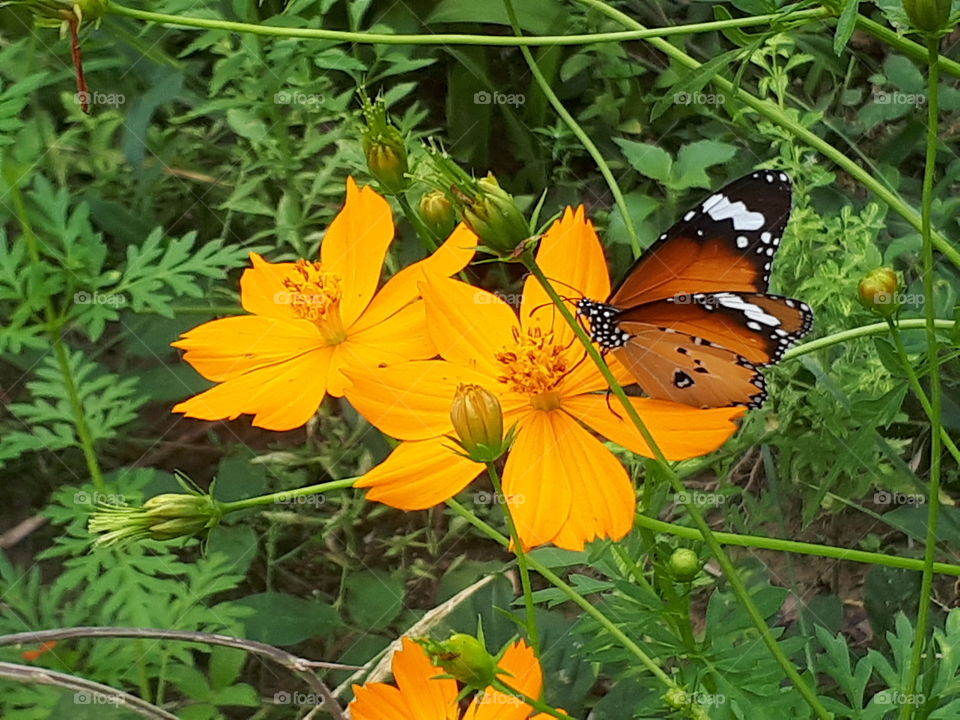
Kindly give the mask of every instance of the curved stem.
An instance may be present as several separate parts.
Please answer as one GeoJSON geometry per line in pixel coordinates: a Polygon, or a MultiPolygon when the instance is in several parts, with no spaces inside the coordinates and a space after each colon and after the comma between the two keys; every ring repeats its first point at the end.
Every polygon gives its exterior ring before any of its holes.
{"type": "MultiPolygon", "coordinates": [[[[899,49],[902,53],[922,62],[926,62],[928,58],[927,48],[923,45],[904,37],[893,30],[873,20],[862,15],[858,15],[856,21],[856,27],[879,39],[888,45],[899,49]]],[[[960,77],[960,63],[939,55],[937,63],[940,70],[955,77],[960,77]]]]}
{"type": "MultiPolygon", "coordinates": [[[[158,13],[131,8],[114,2],[109,2],[106,11],[112,14],[155,23],[184,27],[208,29],[275,37],[284,37],[343,42],[358,44],[450,46],[455,45],[494,46],[513,47],[598,44],[714,31],[727,29],[769,25],[782,18],[782,14],[771,14],[663,28],[604,33],[548,36],[530,36],[519,38],[507,36],[441,33],[404,34],[341,31],[324,29],[281,27],[214,19],[158,13]]],[[[790,17],[803,20],[812,20],[830,16],[830,10],[819,8],[795,13],[790,17]]]]}
{"type": "MultiPolygon", "coordinates": [[[[747,612],[761,637],[772,655],[811,708],[823,720],[829,720],[831,716],[779,645],[740,577],[735,567],[718,541],[696,504],[689,502],[684,505],[689,515],[700,530],[704,540],[723,571],[734,593],[747,612]]],[[[641,434],[654,455],[656,461],[678,494],[687,494],[682,480],[666,459],[650,432],[598,351],[537,264],[529,250],[521,259],[524,264],[537,279],[561,315],[573,331],[623,407],[626,413],[641,434]]]]}
{"type": "MultiPolygon", "coordinates": [[[[641,253],[641,248],[636,230],[625,199],[617,181],[599,149],[586,132],[564,106],[544,76],[530,50],[526,47],[521,47],[520,50],[538,86],[557,113],[591,156],[607,184],[619,210],[630,240],[632,250],[635,257],[641,253]]],[[[516,36],[521,38],[521,29],[511,0],[502,0],[516,36]]]]}
{"type": "MultiPolygon", "coordinates": [[[[804,355],[847,341],[873,335],[885,334],[889,329],[887,322],[879,322],[837,332],[830,335],[815,339],[790,349],[782,357],[781,362],[795,359],[804,355]]],[[[902,330],[927,328],[926,319],[914,318],[897,321],[897,326],[902,330]]],[[[943,330],[952,330],[956,325],[956,321],[939,319],[934,321],[935,328],[943,330]]]]}
{"type": "MultiPolygon", "coordinates": [[[[927,40],[928,54],[928,122],[925,165],[922,190],[922,229],[923,249],[922,256],[925,318],[930,387],[929,417],[931,424],[930,473],[929,499],[923,571],[919,604],[911,663],[905,690],[908,697],[915,692],[924,650],[927,640],[938,522],[941,459],[942,397],[939,367],[939,346],[935,324],[933,236],[931,223],[934,179],[938,138],[939,38],[931,35],[927,40]]],[[[913,715],[914,705],[906,702],[901,709],[900,718],[905,720],[913,715]]]]}
{"type": "MultiPolygon", "coordinates": [[[[869,189],[917,230],[922,232],[922,220],[920,215],[891,190],[852,160],[844,153],[805,127],[775,103],[759,98],[740,88],[720,74],[714,74],[710,80],[717,88],[746,105],[767,119],[785,129],[832,161],[869,189]]],[[[700,68],[702,64],[679,48],[661,38],[653,37],[646,39],[651,45],[682,65],[694,70],[700,68]]],[[[580,3],[594,8],[625,26],[640,30],[646,28],[626,14],[608,5],[602,0],[575,0],[580,3]]],[[[931,236],[934,247],[960,269],[960,252],[943,235],[933,232],[931,236]]]]}
{"type": "Polygon", "coordinates": [[[517,558],[526,609],[526,624],[529,641],[534,651],[539,657],[540,651],[540,644],[539,631],[536,618],[526,553],[519,536],[509,503],[506,502],[501,480],[494,463],[487,463],[486,467],[494,489],[494,496],[503,508],[512,543],[512,548],[517,558]]]}
{"type": "MultiPolygon", "coordinates": [[[[924,570],[924,560],[817,544],[781,539],[714,531],[714,535],[721,544],[801,554],[874,565],[879,565],[916,571],[924,570]]],[[[639,514],[635,520],[639,526],[685,539],[703,541],[703,536],[697,529],[680,526],[639,514]]],[[[960,576],[960,566],[939,562],[934,564],[935,571],[940,574],[952,576],[960,576]]]]}
{"type": "MultiPolygon", "coordinates": [[[[598,623],[629,652],[634,655],[647,670],[669,689],[681,689],[639,645],[628,636],[611,620],[545,565],[532,556],[528,560],[529,565],[598,623]]],[[[479,518],[456,500],[450,499],[445,502],[449,507],[488,537],[505,546],[509,546],[509,539],[479,518]]]]}
{"type": "Polygon", "coordinates": [[[299,499],[333,490],[353,487],[358,478],[347,478],[290,490],[282,491],[231,502],[219,503],[219,508],[222,514],[264,505],[294,503],[299,499]]]}

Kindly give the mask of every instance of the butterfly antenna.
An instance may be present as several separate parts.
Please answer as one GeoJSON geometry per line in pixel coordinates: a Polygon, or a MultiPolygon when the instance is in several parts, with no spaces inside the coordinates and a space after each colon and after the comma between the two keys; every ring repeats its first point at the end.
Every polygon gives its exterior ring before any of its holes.
{"type": "Polygon", "coordinates": [[[606,403],[608,408],[612,414],[616,416],[619,420],[623,421],[624,419],[611,405],[611,400],[612,390],[608,387],[605,394],[606,403]]]}

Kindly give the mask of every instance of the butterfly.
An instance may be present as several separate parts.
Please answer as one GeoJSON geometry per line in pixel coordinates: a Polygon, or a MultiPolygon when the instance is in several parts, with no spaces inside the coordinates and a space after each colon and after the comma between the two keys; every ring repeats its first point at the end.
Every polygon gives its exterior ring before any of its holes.
{"type": "Polygon", "coordinates": [[[773,260],[788,222],[791,209],[791,183],[783,171],[761,170],[734,181],[691,209],[639,258],[606,302],[583,298],[576,303],[577,314],[588,322],[591,339],[605,351],[611,351],[628,370],[647,395],[699,407],[743,406],[759,408],[767,398],[766,383],[758,368],[778,363],[784,352],[812,330],[813,313],[805,302],[767,292],[773,260]]]}

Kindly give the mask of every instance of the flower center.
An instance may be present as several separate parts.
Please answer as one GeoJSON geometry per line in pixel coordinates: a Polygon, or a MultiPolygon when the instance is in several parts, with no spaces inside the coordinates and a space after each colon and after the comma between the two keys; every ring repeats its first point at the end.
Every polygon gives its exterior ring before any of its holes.
{"type": "Polygon", "coordinates": [[[495,356],[501,366],[503,374],[497,379],[509,386],[511,390],[529,396],[531,405],[536,409],[548,411],[559,408],[561,403],[561,396],[555,390],[563,376],[569,369],[564,348],[555,343],[551,332],[544,333],[539,327],[527,328],[525,332],[514,329],[514,345],[507,347],[495,356]]]}
{"type": "Polygon", "coordinates": [[[342,293],[340,277],[334,273],[324,272],[321,263],[301,259],[297,261],[289,276],[282,281],[287,291],[285,299],[292,307],[294,313],[297,317],[308,320],[316,324],[328,345],[342,343],[346,338],[346,334],[339,311],[339,307],[342,293]]]}

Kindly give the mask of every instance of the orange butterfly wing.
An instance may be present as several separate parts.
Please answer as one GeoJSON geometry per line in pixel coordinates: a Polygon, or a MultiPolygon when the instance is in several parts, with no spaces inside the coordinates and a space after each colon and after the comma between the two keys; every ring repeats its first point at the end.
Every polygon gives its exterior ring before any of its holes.
{"type": "Polygon", "coordinates": [[[792,193],[789,178],[785,173],[767,170],[756,172],[731,183],[689,211],[650,247],[633,266],[608,302],[618,308],[628,308],[682,294],[721,292],[765,292],[768,288],[773,256],[783,236],[790,214],[792,193]]]}

